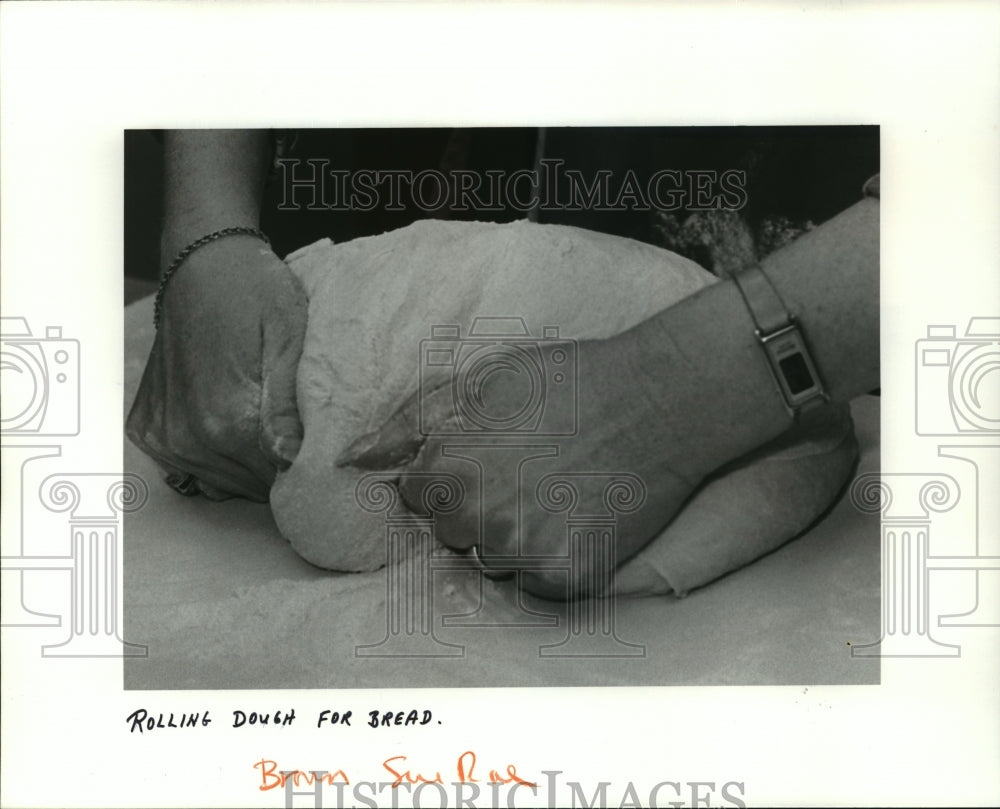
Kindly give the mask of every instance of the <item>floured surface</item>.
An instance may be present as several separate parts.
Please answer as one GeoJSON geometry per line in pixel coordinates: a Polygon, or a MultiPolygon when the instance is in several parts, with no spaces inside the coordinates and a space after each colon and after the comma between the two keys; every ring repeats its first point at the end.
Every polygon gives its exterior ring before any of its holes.
{"type": "MultiPolygon", "coordinates": [[[[878,683],[878,659],[852,659],[848,645],[874,641],[879,635],[879,518],[858,513],[845,499],[803,537],[750,566],[680,600],[670,597],[618,602],[617,637],[644,646],[645,656],[613,659],[540,658],[539,647],[559,643],[567,634],[564,608],[529,598],[530,607],[558,614],[559,626],[528,628],[480,628],[442,625],[443,616],[472,612],[481,604],[477,575],[445,571],[434,576],[433,627],[439,642],[464,647],[464,658],[359,658],[355,647],[382,642],[386,635],[386,573],[340,574],[324,572],[304,562],[279,534],[266,506],[239,501],[219,503],[178,496],[165,485],[154,463],[124,440],[124,468],[149,482],[149,502],[125,520],[125,638],[149,646],[149,657],[124,661],[126,689],[352,688],[427,686],[633,685],[696,685],[878,683]]],[[[152,300],[146,299],[126,308],[125,401],[131,403],[152,341],[152,300]]],[[[864,396],[851,405],[862,451],[859,472],[878,470],[878,399],[864,396]]],[[[511,583],[483,583],[485,610],[496,618],[521,617],[511,583]]]]}

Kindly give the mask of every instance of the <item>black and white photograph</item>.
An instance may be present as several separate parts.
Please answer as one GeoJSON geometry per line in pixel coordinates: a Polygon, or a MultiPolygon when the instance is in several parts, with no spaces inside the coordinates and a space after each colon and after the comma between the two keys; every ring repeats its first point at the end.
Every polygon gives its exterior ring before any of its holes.
{"type": "Polygon", "coordinates": [[[152,646],[149,656],[126,658],[126,688],[220,688],[878,683],[878,661],[843,654],[853,639],[877,637],[880,593],[878,522],[851,504],[851,483],[860,471],[878,473],[878,126],[782,127],[584,127],[327,130],[178,130],[125,133],[126,289],[141,296],[126,304],[126,471],[148,482],[149,502],[125,518],[125,626],[152,646]]]}
{"type": "Polygon", "coordinates": [[[559,2],[31,1],[0,4],[0,437],[2,470],[0,804],[5,807],[507,807],[992,806],[1000,802],[1000,560],[1000,195],[1000,11],[993,3],[559,2]]]}

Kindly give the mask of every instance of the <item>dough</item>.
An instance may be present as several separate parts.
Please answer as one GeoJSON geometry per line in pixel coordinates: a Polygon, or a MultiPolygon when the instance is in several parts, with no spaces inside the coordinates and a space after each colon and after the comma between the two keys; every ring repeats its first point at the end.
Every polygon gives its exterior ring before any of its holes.
{"type": "Polygon", "coordinates": [[[803,423],[764,447],[728,465],[706,481],[664,531],[625,565],[631,567],[644,564],[654,569],[678,597],[755,560],[805,531],[828,509],[851,476],[859,454],[848,407],[831,407],[810,413],[803,423]]]}
{"type": "MultiPolygon", "coordinates": [[[[373,570],[385,564],[385,516],[363,512],[355,502],[355,485],[363,472],[335,466],[334,460],[355,438],[378,428],[419,385],[420,341],[431,337],[431,325],[456,325],[464,338],[475,317],[522,317],[531,336],[541,336],[543,326],[559,326],[559,337],[582,339],[615,335],[716,280],[695,263],[652,245],[569,227],[552,225],[422,221],[400,230],[335,245],[325,239],[290,255],[286,261],[304,285],[309,299],[308,329],[298,376],[298,401],[304,428],[302,448],[294,464],[279,476],[271,492],[272,509],[280,531],[306,560],[325,568],[348,571],[373,570]]],[[[850,422],[837,417],[805,441],[777,448],[774,452],[802,456],[814,472],[829,467],[833,473],[788,494],[810,521],[827,507],[843,482],[842,463],[824,466],[823,457],[842,443],[850,422]]],[[[749,526],[726,524],[722,545],[742,545],[735,557],[716,542],[700,542],[725,570],[749,560],[740,536],[764,533],[748,551],[752,559],[788,539],[787,530],[769,532],[768,506],[760,516],[744,514],[749,526]]],[[[686,588],[705,574],[687,576],[684,569],[706,567],[686,551],[668,559],[668,565],[679,565],[678,588],[686,588]]],[[[755,503],[754,475],[745,475],[736,493],[726,490],[722,497],[755,503]]],[[[710,576],[718,575],[719,564],[708,564],[710,576]]]]}

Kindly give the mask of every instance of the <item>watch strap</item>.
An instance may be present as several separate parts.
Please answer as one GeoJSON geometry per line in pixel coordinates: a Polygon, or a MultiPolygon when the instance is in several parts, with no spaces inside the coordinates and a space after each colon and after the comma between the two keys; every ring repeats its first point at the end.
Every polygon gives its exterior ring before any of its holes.
{"type": "Polygon", "coordinates": [[[756,329],[763,334],[769,334],[784,328],[792,319],[787,307],[766,275],[759,266],[754,265],[733,276],[754,321],[756,329]]]}
{"type": "Polygon", "coordinates": [[[826,403],[829,399],[800,326],[763,270],[756,264],[733,276],[755,325],[755,333],[787,410],[796,419],[801,413],[826,403]]]}

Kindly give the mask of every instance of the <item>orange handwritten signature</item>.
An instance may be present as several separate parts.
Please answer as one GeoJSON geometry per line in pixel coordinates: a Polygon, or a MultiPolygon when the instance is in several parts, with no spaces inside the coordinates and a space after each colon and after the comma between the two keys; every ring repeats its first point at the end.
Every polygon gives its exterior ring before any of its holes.
{"type": "MultiPolygon", "coordinates": [[[[409,768],[401,772],[389,762],[406,761],[408,757],[401,755],[386,759],[383,763],[383,768],[395,777],[392,786],[397,786],[404,781],[411,784],[432,782],[441,784],[445,783],[439,770],[435,771],[432,777],[422,773],[414,773],[409,768]]],[[[455,770],[458,783],[476,783],[481,780],[475,777],[475,770],[477,762],[477,754],[473,751],[467,750],[458,757],[455,770]]],[[[515,764],[507,764],[503,775],[496,769],[489,769],[489,783],[509,784],[516,783],[536,788],[536,783],[525,780],[519,776],[515,764]]]]}
{"type": "MultiPolygon", "coordinates": [[[[326,771],[278,770],[278,762],[268,759],[261,759],[252,766],[261,772],[260,792],[283,787],[290,781],[294,787],[311,786],[318,782],[330,785],[337,783],[350,784],[350,780],[343,768],[332,772],[326,771]]],[[[398,755],[383,760],[382,767],[395,779],[389,784],[394,788],[400,784],[445,783],[441,770],[435,770],[431,773],[403,768],[408,756],[398,755]]],[[[478,783],[482,780],[476,776],[477,755],[473,750],[466,750],[456,759],[454,773],[458,783],[478,783]]],[[[515,783],[531,787],[537,787],[536,783],[525,779],[518,775],[516,764],[508,763],[502,770],[488,769],[488,784],[506,784],[515,783]]]]}
{"type": "Polygon", "coordinates": [[[345,784],[351,783],[342,768],[332,773],[326,772],[292,770],[277,771],[278,763],[274,760],[262,759],[252,766],[261,770],[261,784],[258,790],[265,791],[276,788],[283,788],[289,780],[297,788],[301,786],[313,786],[317,781],[329,785],[335,784],[339,778],[345,784]]]}

